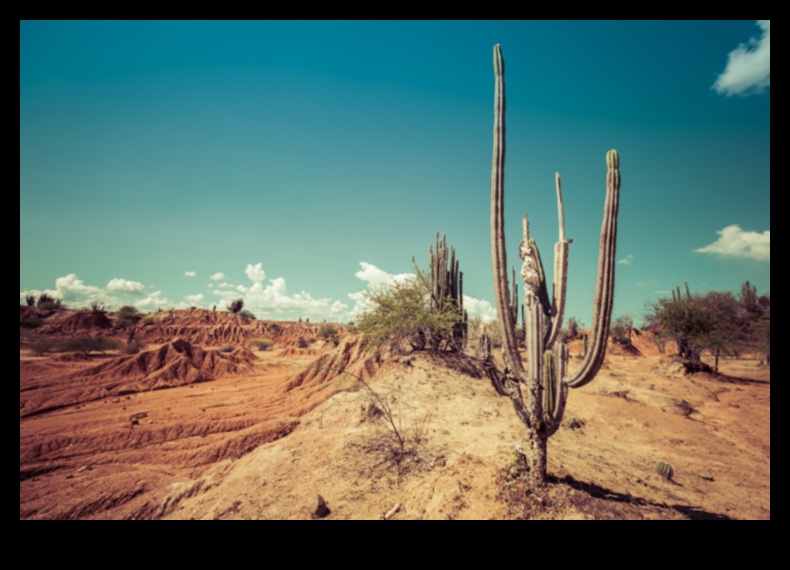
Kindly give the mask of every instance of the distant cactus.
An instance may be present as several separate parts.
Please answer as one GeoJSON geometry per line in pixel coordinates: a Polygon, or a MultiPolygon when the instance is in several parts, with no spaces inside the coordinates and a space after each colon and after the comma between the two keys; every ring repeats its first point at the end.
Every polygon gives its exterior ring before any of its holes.
{"type": "Polygon", "coordinates": [[[581,422],[580,422],[572,416],[567,416],[563,422],[565,426],[566,427],[570,429],[577,429],[581,427],[582,426],[581,422]]]}
{"type": "Polygon", "coordinates": [[[674,471],[672,465],[665,461],[661,460],[656,463],[655,468],[657,473],[661,475],[664,479],[669,480],[673,479],[674,471]]]}

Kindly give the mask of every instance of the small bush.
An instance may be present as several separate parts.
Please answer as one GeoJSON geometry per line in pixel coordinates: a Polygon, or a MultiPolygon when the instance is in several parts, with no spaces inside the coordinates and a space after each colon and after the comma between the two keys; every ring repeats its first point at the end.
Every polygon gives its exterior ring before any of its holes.
{"type": "Polygon", "coordinates": [[[59,344],[57,340],[51,337],[37,336],[31,341],[30,346],[35,355],[41,356],[52,351],[57,350],[59,344]]]}
{"type": "Polygon", "coordinates": [[[135,323],[139,321],[142,317],[138,311],[136,307],[129,305],[125,305],[120,308],[117,312],[117,316],[120,321],[127,321],[135,323]]]}
{"type": "Polygon", "coordinates": [[[235,350],[235,345],[226,345],[218,349],[218,352],[225,353],[229,353],[235,350]]]}
{"type": "Polygon", "coordinates": [[[243,299],[239,298],[231,302],[228,307],[229,311],[233,313],[239,313],[243,310],[244,303],[243,299]]]}
{"type": "Polygon", "coordinates": [[[157,321],[153,315],[149,315],[142,318],[141,322],[144,326],[148,326],[153,324],[157,321]]]}
{"type": "Polygon", "coordinates": [[[35,306],[35,302],[36,302],[35,296],[31,295],[27,295],[29,296],[26,296],[26,302],[27,306],[35,306]]]}
{"type": "Polygon", "coordinates": [[[326,341],[330,342],[336,347],[338,346],[340,342],[340,338],[336,335],[331,335],[326,341]]]}
{"type": "Polygon", "coordinates": [[[275,343],[271,340],[266,338],[254,338],[247,341],[252,345],[257,347],[259,351],[265,351],[272,347],[275,343]]]}
{"type": "Polygon", "coordinates": [[[102,314],[106,313],[105,306],[103,303],[99,303],[95,302],[91,304],[91,312],[94,314],[102,314]]]}
{"type": "Polygon", "coordinates": [[[309,342],[302,337],[298,337],[297,344],[298,348],[305,349],[309,347],[309,342]]]}
{"type": "Polygon", "coordinates": [[[631,342],[632,318],[629,316],[624,316],[616,319],[612,325],[610,331],[610,335],[613,341],[623,346],[630,346],[631,342]]]}
{"type": "Polygon", "coordinates": [[[245,310],[240,311],[239,315],[246,321],[254,321],[256,320],[256,316],[250,311],[245,309],[245,310]]]}
{"type": "Polygon", "coordinates": [[[337,328],[330,324],[323,324],[319,329],[317,336],[325,341],[327,341],[331,337],[337,335],[337,328]]]}
{"type": "Polygon", "coordinates": [[[76,337],[65,340],[59,347],[59,351],[70,352],[81,352],[87,355],[91,352],[104,352],[110,350],[117,350],[121,348],[121,344],[116,340],[107,338],[101,335],[93,337],[76,337]]]}

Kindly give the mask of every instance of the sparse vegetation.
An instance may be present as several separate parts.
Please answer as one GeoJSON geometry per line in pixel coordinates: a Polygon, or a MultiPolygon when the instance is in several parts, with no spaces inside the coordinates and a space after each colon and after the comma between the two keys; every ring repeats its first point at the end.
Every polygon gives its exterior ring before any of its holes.
{"type": "Polygon", "coordinates": [[[721,355],[737,355],[746,350],[757,350],[766,354],[768,360],[770,353],[770,296],[757,297],[754,288],[746,281],[739,300],[730,292],[709,292],[703,295],[691,294],[687,285],[683,296],[678,286],[674,291],[671,298],[663,298],[648,306],[645,316],[646,322],[663,337],[673,338],[677,343],[679,355],[694,363],[699,363],[702,351],[708,349],[715,358],[714,369],[718,369],[718,362],[721,355]]]}
{"type": "Polygon", "coordinates": [[[123,305],[117,312],[117,317],[120,322],[124,321],[128,323],[137,323],[142,317],[139,312],[137,308],[131,305],[123,305]]]}
{"type": "Polygon", "coordinates": [[[256,316],[250,311],[246,309],[239,311],[239,314],[244,320],[249,322],[252,321],[256,320],[256,316]]]}
{"type": "Polygon", "coordinates": [[[318,338],[320,338],[325,341],[329,340],[333,337],[337,338],[338,329],[334,325],[330,324],[322,324],[317,333],[318,338]]]}
{"type": "Polygon", "coordinates": [[[218,349],[217,348],[218,352],[225,353],[229,353],[235,350],[235,345],[225,345],[218,349]]]}
{"type": "Polygon", "coordinates": [[[80,352],[87,355],[93,352],[104,352],[112,350],[118,350],[122,347],[120,342],[116,340],[104,337],[103,335],[98,335],[93,337],[78,337],[66,339],[60,343],[57,350],[60,352],[80,352]]]}
{"type": "Polygon", "coordinates": [[[419,280],[404,280],[370,291],[366,296],[371,308],[361,316],[358,322],[358,329],[364,336],[366,346],[373,349],[386,345],[393,350],[399,351],[409,344],[413,350],[427,349],[436,352],[454,347],[454,335],[458,325],[464,321],[456,304],[448,303],[437,309],[432,302],[428,288],[419,280]]]}
{"type": "Polygon", "coordinates": [[[274,341],[270,339],[264,338],[254,338],[247,341],[254,346],[260,351],[265,351],[269,349],[274,345],[274,341]]]}
{"type": "Polygon", "coordinates": [[[145,346],[143,343],[135,339],[133,339],[127,343],[122,350],[123,354],[130,355],[139,353],[145,346]]]}
{"type": "Polygon", "coordinates": [[[54,312],[60,310],[64,308],[61,301],[52,297],[45,293],[42,293],[39,297],[37,302],[37,306],[41,311],[48,312],[54,312]]]}
{"type": "Polygon", "coordinates": [[[611,326],[610,331],[610,335],[613,341],[625,347],[631,347],[631,334],[633,323],[631,316],[621,316],[616,319],[611,326]]]}
{"type": "Polygon", "coordinates": [[[241,312],[244,306],[244,302],[242,298],[238,298],[230,303],[228,306],[229,312],[237,314],[241,312]]]}
{"type": "Polygon", "coordinates": [[[29,307],[35,306],[36,300],[36,299],[34,295],[27,295],[26,298],[26,302],[27,306],[31,306],[29,307]]]}
{"type": "Polygon", "coordinates": [[[141,322],[143,326],[148,326],[153,324],[156,322],[156,318],[152,315],[149,315],[142,318],[141,322]]]}

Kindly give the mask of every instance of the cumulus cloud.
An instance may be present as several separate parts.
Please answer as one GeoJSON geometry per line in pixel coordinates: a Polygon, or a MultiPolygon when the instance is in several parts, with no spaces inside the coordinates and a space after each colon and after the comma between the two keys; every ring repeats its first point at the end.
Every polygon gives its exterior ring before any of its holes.
{"type": "Polygon", "coordinates": [[[761,30],[761,34],[741,44],[729,54],[725,70],[721,73],[712,87],[720,94],[729,96],[736,94],[744,95],[761,92],[770,85],[770,20],[757,20],[757,24],[761,30]]]}
{"type": "Polygon", "coordinates": [[[106,287],[107,291],[119,293],[138,294],[143,294],[144,290],[144,287],[142,283],[119,278],[113,278],[108,283],[106,287]]]}
{"type": "Polygon", "coordinates": [[[191,305],[196,305],[202,302],[204,298],[204,294],[196,294],[192,295],[186,295],[185,298],[191,305]]]}
{"type": "Polygon", "coordinates": [[[214,281],[218,281],[225,278],[225,274],[221,272],[218,272],[209,277],[211,278],[210,279],[214,281]]]}
{"type": "MultiPolygon", "coordinates": [[[[304,291],[292,294],[288,292],[285,278],[279,277],[270,280],[268,284],[261,282],[254,282],[252,286],[243,290],[245,306],[259,317],[297,318],[301,316],[315,321],[320,320],[338,321],[345,320],[349,314],[349,308],[347,304],[327,298],[316,298],[304,291]]],[[[231,290],[222,290],[218,289],[213,292],[222,298],[225,305],[238,296],[238,292],[231,290]]]]}
{"type": "Polygon", "coordinates": [[[169,307],[173,307],[175,303],[173,303],[163,295],[161,291],[154,291],[141,300],[134,303],[137,308],[146,310],[150,310],[169,307]]]}
{"type": "Polygon", "coordinates": [[[361,270],[356,272],[355,276],[359,279],[367,283],[367,287],[376,287],[390,284],[395,282],[414,278],[414,274],[407,273],[394,275],[390,273],[380,269],[374,265],[366,262],[360,262],[361,270]]]}
{"type": "Polygon", "coordinates": [[[265,278],[265,271],[263,270],[262,263],[259,263],[255,265],[248,264],[245,270],[245,272],[249,279],[255,283],[263,282],[265,278]]]}
{"type": "Polygon", "coordinates": [[[487,301],[477,299],[464,295],[464,308],[467,312],[470,318],[475,317],[479,317],[483,323],[487,323],[495,321],[497,318],[496,308],[487,301]]]}
{"type": "Polygon", "coordinates": [[[185,271],[184,276],[189,277],[194,277],[198,274],[194,271],[185,271]]]}
{"type": "Polygon", "coordinates": [[[761,233],[742,230],[739,225],[734,224],[716,232],[720,236],[715,242],[693,251],[700,253],[708,253],[726,256],[751,258],[760,261],[770,262],[770,229],[761,233]]]}
{"type": "Polygon", "coordinates": [[[623,258],[619,260],[616,261],[616,264],[625,265],[630,265],[634,257],[633,255],[629,254],[623,258]]]}

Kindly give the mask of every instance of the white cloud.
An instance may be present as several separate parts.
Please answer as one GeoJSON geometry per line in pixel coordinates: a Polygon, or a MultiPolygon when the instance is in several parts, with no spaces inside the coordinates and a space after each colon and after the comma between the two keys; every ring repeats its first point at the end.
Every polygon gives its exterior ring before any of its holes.
{"type": "Polygon", "coordinates": [[[376,287],[384,285],[388,285],[394,282],[414,278],[414,274],[407,273],[394,275],[390,273],[380,269],[374,265],[366,262],[360,262],[361,270],[354,274],[357,278],[367,283],[368,287],[376,287]]]}
{"type": "Polygon", "coordinates": [[[204,298],[204,294],[196,294],[192,295],[186,295],[185,298],[191,305],[196,305],[202,302],[204,298]]]}
{"type": "Polygon", "coordinates": [[[150,309],[150,310],[162,308],[163,309],[173,307],[175,304],[163,296],[161,291],[154,291],[143,299],[134,303],[137,308],[146,310],[150,309]]]}
{"type": "Polygon", "coordinates": [[[757,20],[757,24],[761,29],[761,36],[750,38],[747,43],[741,44],[729,54],[725,69],[717,79],[712,88],[721,94],[730,95],[739,94],[744,95],[761,92],[766,87],[770,86],[770,20],[757,20]]]}
{"type": "Polygon", "coordinates": [[[96,302],[101,302],[106,300],[107,296],[106,292],[99,287],[87,285],[74,274],[70,274],[66,276],[57,278],[55,285],[55,297],[62,299],[65,303],[77,301],[96,302]]]}
{"type": "Polygon", "coordinates": [[[245,270],[245,272],[249,279],[254,282],[257,283],[263,282],[265,278],[265,272],[262,267],[262,263],[259,263],[255,265],[248,264],[245,270]]]}
{"type": "Polygon", "coordinates": [[[464,295],[464,308],[467,312],[469,317],[479,317],[483,323],[487,323],[495,321],[497,318],[496,308],[487,301],[477,299],[464,295]]]}
{"type": "Polygon", "coordinates": [[[139,294],[143,294],[144,287],[142,283],[119,278],[113,278],[108,283],[106,287],[107,291],[119,293],[139,294]]]}
{"type": "MultiPolygon", "coordinates": [[[[294,318],[303,317],[315,321],[325,320],[332,321],[346,321],[349,316],[349,308],[347,304],[327,298],[316,298],[304,291],[292,294],[288,293],[286,282],[284,278],[278,277],[270,280],[268,284],[261,282],[254,282],[251,287],[238,286],[235,290],[214,289],[213,293],[222,299],[223,307],[242,293],[245,307],[252,311],[258,318],[294,318]]],[[[259,275],[253,266],[253,277],[259,275]]]]}
{"type": "Polygon", "coordinates": [[[185,271],[184,276],[189,277],[194,277],[198,274],[194,271],[185,271]]]}
{"type": "Polygon", "coordinates": [[[720,236],[715,242],[693,251],[700,253],[706,253],[719,254],[724,256],[743,257],[751,258],[760,261],[770,261],[770,229],[761,233],[742,230],[739,225],[734,224],[716,232],[720,236]]]}
{"type": "Polygon", "coordinates": [[[634,257],[633,255],[629,254],[623,258],[619,260],[616,261],[616,264],[625,265],[630,265],[634,257]]]}
{"type": "Polygon", "coordinates": [[[225,274],[221,272],[218,272],[209,277],[211,278],[210,279],[214,281],[218,281],[225,278],[225,274]]]}

